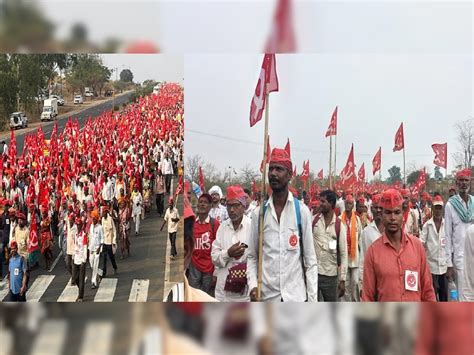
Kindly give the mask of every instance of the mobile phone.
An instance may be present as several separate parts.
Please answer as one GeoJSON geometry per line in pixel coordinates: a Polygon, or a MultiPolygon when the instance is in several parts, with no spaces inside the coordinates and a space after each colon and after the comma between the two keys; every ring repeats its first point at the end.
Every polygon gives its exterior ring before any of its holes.
{"type": "Polygon", "coordinates": [[[248,248],[248,245],[244,243],[239,244],[245,248],[248,248]]]}

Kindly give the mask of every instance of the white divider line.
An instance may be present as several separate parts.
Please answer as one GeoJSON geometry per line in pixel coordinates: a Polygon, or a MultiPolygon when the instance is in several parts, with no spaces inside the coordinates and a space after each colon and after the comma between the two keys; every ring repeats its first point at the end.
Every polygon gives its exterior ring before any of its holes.
{"type": "MultiPolygon", "coordinates": [[[[58,302],[75,302],[78,296],[78,287],[76,286],[71,286],[71,280],[70,278],[66,286],[57,301],[58,302]]],[[[85,284],[87,284],[87,275],[85,279],[85,284]]]]}
{"type": "Polygon", "coordinates": [[[117,279],[113,278],[113,279],[104,278],[106,279],[102,279],[100,283],[99,288],[94,299],[94,302],[112,302],[115,292],[117,284],[117,279]]]}
{"type": "Polygon", "coordinates": [[[63,253],[62,250],[60,252],[54,261],[50,269],[49,270],[50,273],[55,267],[63,253]]]}
{"type": "Polygon", "coordinates": [[[9,283],[8,279],[7,279],[0,281],[0,301],[4,300],[7,295],[8,295],[9,291],[9,283]]]}
{"type": "Polygon", "coordinates": [[[132,287],[129,298],[129,302],[146,302],[148,295],[149,284],[149,280],[147,279],[134,279],[132,285],[132,287]]]}
{"type": "Polygon", "coordinates": [[[0,335],[1,353],[5,355],[9,355],[13,354],[13,335],[11,331],[4,329],[0,329],[0,335]]]}
{"type": "Polygon", "coordinates": [[[26,300],[29,302],[38,302],[55,277],[55,275],[39,275],[35,280],[31,286],[29,288],[26,295],[26,300]]]}
{"type": "Polygon", "coordinates": [[[80,355],[94,355],[98,354],[105,355],[109,355],[111,351],[112,338],[114,329],[114,323],[110,321],[103,321],[101,322],[90,322],[86,327],[84,336],[82,338],[82,343],[80,347],[80,355]]]}
{"type": "Polygon", "coordinates": [[[40,331],[36,338],[32,347],[31,355],[59,355],[63,353],[63,349],[65,342],[67,334],[67,324],[66,320],[48,320],[40,327],[40,331]]]}

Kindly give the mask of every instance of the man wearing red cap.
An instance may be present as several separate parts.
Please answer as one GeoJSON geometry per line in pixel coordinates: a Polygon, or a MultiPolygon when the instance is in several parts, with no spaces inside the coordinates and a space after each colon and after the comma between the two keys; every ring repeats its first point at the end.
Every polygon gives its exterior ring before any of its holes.
{"type": "Polygon", "coordinates": [[[399,192],[394,189],[388,189],[382,194],[381,203],[383,210],[383,220],[385,231],[382,237],[378,239],[368,248],[364,263],[363,289],[362,300],[371,302],[376,301],[386,302],[413,301],[436,301],[431,276],[422,242],[417,238],[407,234],[402,230],[403,216],[402,207],[403,201],[399,192]]]}
{"type": "Polygon", "coordinates": [[[219,301],[249,301],[246,273],[248,239],[250,232],[251,219],[244,214],[247,207],[247,195],[240,185],[236,185],[227,187],[227,203],[226,207],[228,212],[229,218],[222,223],[217,231],[216,240],[213,242],[211,255],[213,263],[216,269],[217,279],[215,293],[215,298],[219,301]]]}
{"type": "Polygon", "coordinates": [[[360,255],[360,270],[359,274],[360,280],[360,289],[362,294],[363,277],[364,269],[364,262],[365,256],[370,245],[376,240],[381,237],[384,232],[383,215],[383,209],[380,203],[381,198],[381,194],[376,194],[372,196],[371,210],[373,218],[373,221],[366,226],[363,230],[361,235],[360,244],[361,248],[360,255]]]}
{"type": "Polygon", "coordinates": [[[289,154],[283,149],[274,148],[271,154],[268,175],[269,184],[273,192],[269,199],[255,210],[252,218],[248,252],[247,275],[251,300],[257,300],[257,283],[259,252],[259,218],[260,208],[264,207],[263,244],[263,272],[261,295],[262,301],[316,301],[318,294],[318,269],[316,255],[313,242],[311,223],[312,219],[309,209],[293,197],[289,190],[289,185],[292,175],[292,164],[289,154]]]}
{"type": "Polygon", "coordinates": [[[430,270],[432,275],[434,288],[438,301],[444,302],[448,301],[448,285],[446,276],[447,268],[446,240],[443,213],[443,207],[444,203],[442,197],[438,195],[434,198],[432,210],[433,210],[433,217],[428,220],[423,226],[421,236],[421,240],[424,245],[430,270]]]}
{"type": "Polygon", "coordinates": [[[474,197],[469,194],[471,181],[471,169],[463,169],[456,174],[456,185],[458,194],[451,197],[448,201],[445,208],[445,217],[446,251],[448,256],[447,267],[448,265],[447,276],[448,280],[455,280],[458,290],[459,299],[462,299],[462,295],[464,275],[464,254],[465,240],[468,227],[474,223],[474,197]]]}
{"type": "Polygon", "coordinates": [[[24,257],[18,254],[18,246],[16,241],[13,241],[10,245],[10,254],[8,274],[9,286],[9,294],[7,300],[11,302],[26,302],[26,292],[27,286],[28,272],[27,259],[24,257]]]}

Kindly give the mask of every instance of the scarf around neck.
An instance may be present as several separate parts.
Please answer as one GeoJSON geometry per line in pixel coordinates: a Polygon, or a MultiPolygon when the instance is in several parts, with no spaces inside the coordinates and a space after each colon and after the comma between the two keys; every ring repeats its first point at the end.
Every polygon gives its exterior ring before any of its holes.
{"type": "Polygon", "coordinates": [[[347,225],[347,242],[349,258],[354,261],[356,254],[357,242],[356,238],[357,228],[357,217],[354,211],[351,215],[350,224],[348,223],[347,216],[346,212],[343,212],[342,217],[342,222],[347,225]]]}
{"type": "Polygon", "coordinates": [[[474,215],[474,205],[473,196],[469,194],[469,199],[467,204],[467,208],[461,197],[458,194],[453,196],[448,200],[451,204],[460,218],[464,223],[470,223],[473,221],[474,215]]]}

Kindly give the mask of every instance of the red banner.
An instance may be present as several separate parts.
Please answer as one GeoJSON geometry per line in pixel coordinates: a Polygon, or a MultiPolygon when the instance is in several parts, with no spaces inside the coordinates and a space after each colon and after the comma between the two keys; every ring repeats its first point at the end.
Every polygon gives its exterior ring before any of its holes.
{"type": "Polygon", "coordinates": [[[331,118],[331,121],[327,131],[325,137],[336,135],[337,135],[337,120],[338,108],[336,105],[336,107],[331,118]]]}
{"type": "Polygon", "coordinates": [[[393,150],[394,152],[402,150],[404,147],[404,140],[403,121],[396,133],[395,138],[395,144],[393,150]]]}
{"type": "Polygon", "coordinates": [[[376,172],[380,171],[381,167],[381,146],[378,151],[374,157],[372,161],[373,169],[373,174],[374,176],[376,172]]]}
{"type": "Polygon", "coordinates": [[[433,143],[432,148],[435,154],[435,157],[433,163],[438,166],[443,167],[441,168],[447,169],[447,143],[443,143],[445,144],[434,144],[433,143]]]}

